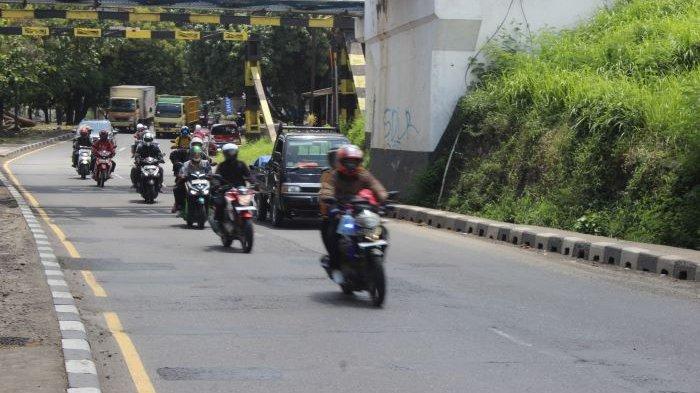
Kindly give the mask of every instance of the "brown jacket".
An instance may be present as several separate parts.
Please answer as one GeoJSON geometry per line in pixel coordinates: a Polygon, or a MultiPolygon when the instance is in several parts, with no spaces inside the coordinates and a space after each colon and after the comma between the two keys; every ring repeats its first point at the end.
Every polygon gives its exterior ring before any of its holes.
{"type": "Polygon", "coordinates": [[[388,196],[387,192],[383,186],[370,172],[361,167],[356,177],[349,177],[341,174],[334,170],[325,172],[321,178],[321,185],[319,193],[320,208],[323,215],[327,215],[327,207],[322,199],[331,197],[339,199],[348,198],[354,196],[362,189],[369,189],[373,191],[376,197],[379,202],[384,202],[388,196]]]}

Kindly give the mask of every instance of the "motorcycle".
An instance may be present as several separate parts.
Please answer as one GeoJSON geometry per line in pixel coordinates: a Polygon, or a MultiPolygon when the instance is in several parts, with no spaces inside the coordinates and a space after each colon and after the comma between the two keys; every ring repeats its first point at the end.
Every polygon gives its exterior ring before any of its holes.
{"type": "Polygon", "coordinates": [[[189,153],[188,149],[180,149],[174,148],[169,157],[173,166],[173,174],[176,178],[178,175],[180,170],[184,164],[189,158],[189,153]]]}
{"type": "Polygon", "coordinates": [[[195,222],[198,224],[199,229],[203,229],[208,218],[210,191],[210,182],[208,179],[208,175],[202,172],[196,172],[189,175],[185,183],[186,193],[185,203],[180,216],[185,219],[188,227],[192,227],[195,222]]]}
{"type": "Polygon", "coordinates": [[[79,146],[78,151],[77,163],[76,168],[77,173],[80,175],[81,179],[86,179],[87,175],[90,174],[91,151],[91,147],[83,146],[79,146]]]}
{"type": "MultiPolygon", "coordinates": [[[[330,278],[339,285],[345,294],[351,294],[356,291],[368,291],[374,307],[381,307],[386,297],[386,280],[384,268],[385,257],[388,245],[388,232],[382,223],[381,217],[388,211],[392,209],[392,205],[376,205],[362,197],[356,197],[347,203],[340,203],[334,198],[326,198],[323,202],[336,207],[332,209],[331,214],[339,218],[336,231],[338,238],[338,248],[340,256],[340,270],[342,274],[342,279],[338,280],[334,278],[327,257],[322,258],[321,264],[330,278]]],[[[394,191],[389,195],[397,195],[394,191]]]]}
{"type": "Polygon", "coordinates": [[[147,204],[155,203],[154,202],[161,190],[161,185],[162,170],[159,165],[160,161],[153,157],[146,157],[139,163],[140,171],[140,175],[137,187],[139,192],[147,204]]]}
{"type": "MultiPolygon", "coordinates": [[[[214,212],[212,211],[209,218],[210,225],[216,234],[220,236],[222,243],[224,247],[230,247],[234,240],[240,240],[244,253],[250,253],[253,246],[253,235],[254,233],[252,221],[254,213],[257,209],[252,205],[255,192],[247,187],[235,187],[227,190],[223,193],[224,203],[224,212],[222,222],[217,222],[214,217],[214,212]]],[[[213,175],[217,179],[223,182],[223,178],[219,175],[213,175]]]]}
{"type": "Polygon", "coordinates": [[[96,181],[98,187],[104,187],[105,182],[110,178],[110,176],[112,165],[111,152],[104,150],[98,152],[95,162],[92,174],[92,178],[96,181]]]}

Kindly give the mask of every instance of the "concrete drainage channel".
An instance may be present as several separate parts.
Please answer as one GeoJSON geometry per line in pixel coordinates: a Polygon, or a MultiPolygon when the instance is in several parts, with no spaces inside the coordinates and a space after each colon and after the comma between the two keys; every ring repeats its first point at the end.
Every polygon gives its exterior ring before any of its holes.
{"type": "MultiPolygon", "coordinates": [[[[64,276],[48,237],[23,196],[8,180],[3,173],[0,173],[0,180],[7,188],[9,192],[16,201],[26,222],[34,237],[41,263],[44,267],[46,281],[50,288],[62,338],[61,342],[68,382],[67,393],[101,393],[99,381],[90,346],[87,340],[87,335],[85,327],[81,320],[77,307],[64,276]]],[[[70,138],[71,134],[68,134],[20,147],[5,155],[9,156],[24,152],[62,140],[70,138]]]]}
{"type": "Polygon", "coordinates": [[[389,217],[443,229],[473,235],[542,251],[561,254],[566,257],[580,259],[617,266],[628,269],[668,276],[680,280],[700,281],[700,269],[697,262],[685,257],[656,252],[644,248],[629,246],[613,242],[587,240],[580,237],[551,232],[542,232],[538,229],[506,223],[487,220],[439,210],[406,205],[398,205],[389,217]]]}

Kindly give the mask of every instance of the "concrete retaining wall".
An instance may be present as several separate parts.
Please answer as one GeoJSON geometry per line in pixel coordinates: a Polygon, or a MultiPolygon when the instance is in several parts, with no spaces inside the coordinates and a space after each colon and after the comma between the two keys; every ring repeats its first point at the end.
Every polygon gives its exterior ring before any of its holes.
{"type": "Polygon", "coordinates": [[[569,236],[563,231],[555,229],[543,230],[536,228],[489,220],[439,210],[407,205],[398,205],[389,217],[484,238],[504,243],[508,243],[530,249],[559,254],[568,257],[617,266],[623,268],[667,276],[681,280],[700,281],[700,257],[696,260],[687,257],[656,252],[643,247],[634,247],[613,241],[597,241],[585,239],[589,235],[569,236]]]}
{"type": "Polygon", "coordinates": [[[35,149],[41,147],[60,141],[71,139],[75,134],[71,132],[61,135],[41,141],[21,146],[8,152],[5,154],[0,154],[0,157],[6,158],[18,155],[35,149]]]}

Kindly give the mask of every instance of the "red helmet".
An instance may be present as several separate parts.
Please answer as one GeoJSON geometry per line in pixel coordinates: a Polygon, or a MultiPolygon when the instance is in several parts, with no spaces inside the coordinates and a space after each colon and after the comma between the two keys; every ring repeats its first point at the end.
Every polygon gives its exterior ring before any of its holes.
{"type": "Polygon", "coordinates": [[[102,140],[104,141],[108,139],[108,131],[106,130],[101,130],[99,134],[100,140],[102,140]]]}
{"type": "Polygon", "coordinates": [[[363,158],[363,152],[358,146],[352,145],[343,145],[338,151],[336,157],[336,163],[339,171],[344,174],[352,176],[357,174],[363,158]]]}

